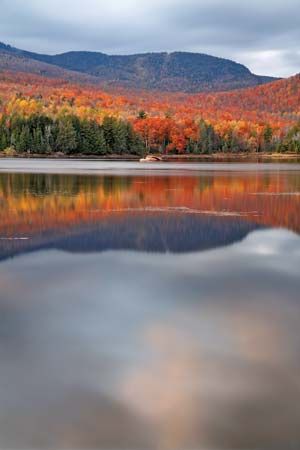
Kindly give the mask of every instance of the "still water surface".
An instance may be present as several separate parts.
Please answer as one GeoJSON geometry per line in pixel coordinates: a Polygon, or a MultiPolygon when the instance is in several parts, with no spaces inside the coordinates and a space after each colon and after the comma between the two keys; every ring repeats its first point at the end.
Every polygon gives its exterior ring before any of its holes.
{"type": "Polygon", "coordinates": [[[71,162],[72,169],[64,162],[0,161],[0,449],[114,449],[219,450],[300,449],[300,213],[300,165],[168,164],[145,166],[134,163],[71,162]]]}

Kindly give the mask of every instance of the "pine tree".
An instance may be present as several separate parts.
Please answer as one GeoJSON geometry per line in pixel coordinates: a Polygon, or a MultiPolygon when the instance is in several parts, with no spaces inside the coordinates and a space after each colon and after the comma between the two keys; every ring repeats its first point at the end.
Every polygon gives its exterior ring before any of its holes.
{"type": "Polygon", "coordinates": [[[140,110],[138,113],[138,114],[137,118],[143,120],[147,118],[147,114],[144,110],[140,110]]]}
{"type": "Polygon", "coordinates": [[[6,125],[6,118],[3,116],[0,122],[0,151],[4,150],[9,146],[9,142],[8,131],[6,125]]]}
{"type": "Polygon", "coordinates": [[[127,133],[126,124],[120,121],[116,121],[113,125],[113,138],[114,136],[113,152],[119,154],[123,154],[127,152],[127,133]]]}
{"type": "Polygon", "coordinates": [[[54,147],[54,140],[52,132],[53,126],[54,125],[46,125],[45,127],[44,134],[45,152],[50,154],[53,151],[54,147]]]}
{"type": "Polygon", "coordinates": [[[85,120],[80,123],[80,152],[84,153],[85,154],[90,154],[94,152],[94,144],[96,136],[95,134],[95,130],[92,122],[90,121],[85,120]]]}
{"type": "Polygon", "coordinates": [[[75,151],[77,147],[77,136],[71,120],[68,118],[63,118],[59,120],[58,127],[58,133],[56,141],[56,149],[64,153],[71,153],[75,151]]]}
{"type": "Polygon", "coordinates": [[[208,138],[207,127],[206,123],[203,119],[200,121],[199,128],[199,139],[198,143],[199,147],[199,151],[204,154],[207,153],[208,145],[208,138]]]}
{"type": "Polygon", "coordinates": [[[45,143],[44,138],[41,127],[39,126],[33,130],[33,134],[32,145],[33,152],[38,154],[41,153],[45,153],[45,143]]]}
{"type": "Polygon", "coordinates": [[[271,147],[273,136],[273,129],[269,126],[271,125],[267,125],[264,130],[263,137],[263,144],[264,150],[269,151],[271,147]]]}
{"type": "Polygon", "coordinates": [[[103,131],[99,126],[96,131],[95,139],[94,144],[94,153],[98,155],[105,155],[107,152],[107,148],[106,143],[103,131]]]}
{"type": "Polygon", "coordinates": [[[21,153],[24,153],[31,150],[32,144],[31,136],[30,135],[30,131],[28,125],[24,125],[21,132],[19,137],[18,144],[16,147],[16,150],[21,153]]]}
{"type": "Polygon", "coordinates": [[[18,146],[19,136],[18,130],[16,129],[12,129],[10,137],[10,146],[14,149],[16,150],[18,146]]]}
{"type": "Polygon", "coordinates": [[[109,116],[106,116],[103,121],[102,127],[105,141],[106,143],[107,153],[112,153],[114,148],[114,133],[113,131],[115,119],[109,116]]]}
{"type": "Polygon", "coordinates": [[[146,153],[146,148],[142,139],[139,135],[135,134],[133,140],[132,144],[130,147],[130,153],[135,154],[133,155],[144,156],[146,153]]]}

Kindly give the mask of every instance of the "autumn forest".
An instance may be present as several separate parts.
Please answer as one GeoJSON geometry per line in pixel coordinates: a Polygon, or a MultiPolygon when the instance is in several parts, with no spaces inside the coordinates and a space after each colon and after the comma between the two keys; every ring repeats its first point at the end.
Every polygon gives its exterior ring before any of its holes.
{"type": "Polygon", "coordinates": [[[142,155],[149,152],[167,154],[255,153],[300,153],[300,75],[255,87],[227,92],[190,94],[186,93],[156,92],[117,88],[102,89],[98,86],[73,83],[65,80],[46,78],[38,75],[3,71],[0,75],[0,150],[4,155],[25,154],[44,154],[61,153],[67,155],[142,155]]]}

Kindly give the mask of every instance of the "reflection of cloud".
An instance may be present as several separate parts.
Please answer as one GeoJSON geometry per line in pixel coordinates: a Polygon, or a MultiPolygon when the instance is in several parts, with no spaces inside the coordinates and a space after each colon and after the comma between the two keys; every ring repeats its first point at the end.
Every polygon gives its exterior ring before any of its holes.
{"type": "MultiPolygon", "coordinates": [[[[141,417],[150,418],[156,425],[159,431],[160,449],[196,448],[200,445],[207,448],[256,448],[260,445],[267,446],[280,446],[288,442],[298,442],[300,435],[297,424],[300,409],[294,401],[295,393],[299,391],[300,383],[291,365],[297,353],[297,348],[291,348],[289,332],[285,324],[293,322],[292,315],[300,312],[294,308],[285,318],[286,322],[282,325],[280,318],[273,315],[273,322],[253,312],[245,310],[235,311],[227,305],[228,310],[222,310],[224,324],[221,333],[225,330],[231,346],[228,350],[225,345],[224,352],[207,352],[201,331],[190,333],[180,328],[180,317],[175,321],[172,328],[161,325],[151,330],[151,340],[147,339],[150,353],[156,357],[135,368],[124,383],[123,394],[126,400],[141,417]]],[[[197,326],[191,314],[189,327],[197,326]]],[[[211,316],[205,318],[211,322],[215,321],[214,312],[211,316]]],[[[194,317],[198,310],[192,310],[194,317]]],[[[297,335],[297,326],[293,331],[297,335]]],[[[215,328],[214,333],[221,332],[215,328]]]]}
{"type": "Polygon", "coordinates": [[[28,447],[37,442],[40,447],[87,448],[135,448],[188,449],[202,447],[224,449],[284,448],[300,440],[298,421],[300,414],[299,350],[300,346],[299,328],[300,322],[299,288],[300,237],[284,230],[253,232],[246,240],[230,247],[206,252],[174,256],[124,252],[110,252],[102,254],[72,255],[60,252],[44,252],[13,259],[0,264],[0,351],[1,363],[0,386],[0,446],[28,447]],[[15,436],[20,435],[20,441],[12,439],[12,429],[15,436]],[[265,245],[268,251],[261,253],[261,245],[265,245]]]}
{"type": "Polygon", "coordinates": [[[66,385],[65,390],[51,402],[34,409],[22,409],[17,412],[10,410],[6,411],[6,422],[5,433],[1,432],[1,448],[30,448],[76,449],[89,448],[95,449],[104,448],[115,448],[122,442],[122,448],[135,449],[150,448],[153,441],[151,437],[151,428],[125,406],[111,399],[104,396],[77,388],[70,388],[66,385]]]}
{"type": "Polygon", "coordinates": [[[299,257],[300,252],[299,241],[299,236],[295,234],[290,233],[288,240],[286,230],[281,229],[276,230],[261,232],[256,232],[252,233],[245,239],[243,243],[240,247],[241,251],[242,251],[259,255],[282,255],[282,254],[299,257]]]}
{"type": "Polygon", "coordinates": [[[198,403],[199,397],[199,388],[206,377],[209,368],[205,364],[201,367],[201,357],[193,346],[193,342],[178,333],[176,329],[169,328],[162,325],[151,330],[150,353],[155,354],[155,359],[134,370],[125,381],[123,389],[123,395],[127,403],[131,404],[141,417],[145,417],[155,424],[158,430],[159,448],[165,449],[180,448],[186,446],[193,448],[203,442],[205,435],[205,419],[207,411],[200,406],[202,402],[198,403]],[[190,439],[195,437],[195,430],[198,437],[202,440],[196,439],[193,443],[190,439]],[[195,374],[199,375],[199,380],[195,381],[195,374]]]}

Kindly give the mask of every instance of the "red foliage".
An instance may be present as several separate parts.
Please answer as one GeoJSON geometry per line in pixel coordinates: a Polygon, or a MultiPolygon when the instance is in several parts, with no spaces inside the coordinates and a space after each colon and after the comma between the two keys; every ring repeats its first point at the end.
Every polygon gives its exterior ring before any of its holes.
{"type": "Polygon", "coordinates": [[[30,74],[2,72],[0,76],[0,112],[9,114],[16,113],[27,115],[37,112],[42,112],[54,116],[67,113],[73,113],[83,118],[90,118],[101,122],[106,114],[117,116],[129,120],[144,139],[146,146],[171,151],[175,149],[179,152],[184,152],[188,141],[197,138],[197,124],[201,118],[212,124],[222,137],[233,131],[235,135],[244,139],[253,148],[257,147],[262,138],[266,125],[271,125],[275,137],[282,137],[288,128],[300,120],[300,75],[257,87],[229,92],[210,94],[193,94],[134,91],[119,89],[112,92],[101,90],[94,86],[76,85],[63,80],[49,79],[30,74]],[[139,110],[146,110],[147,118],[137,119],[139,110]]]}

